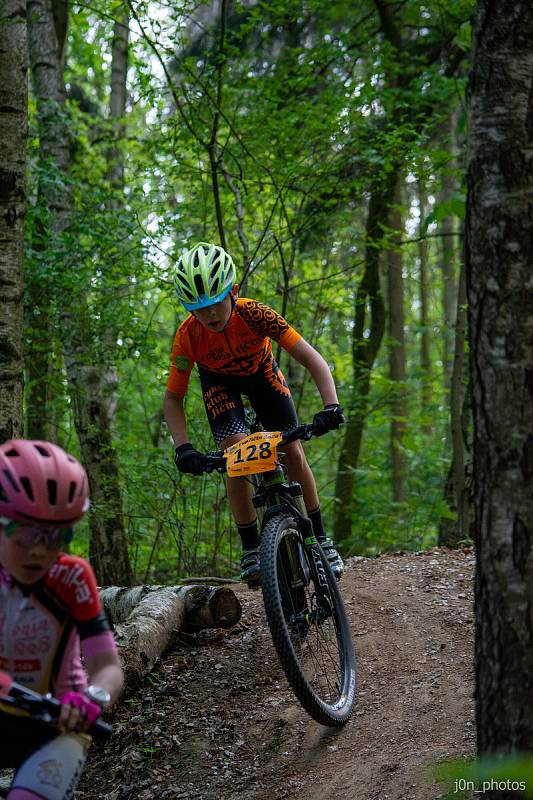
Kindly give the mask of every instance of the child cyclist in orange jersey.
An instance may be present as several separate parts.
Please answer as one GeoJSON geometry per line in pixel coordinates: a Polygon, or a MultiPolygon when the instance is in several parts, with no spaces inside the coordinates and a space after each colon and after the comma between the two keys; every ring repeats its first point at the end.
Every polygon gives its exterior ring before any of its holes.
{"type": "MultiPolygon", "coordinates": [[[[313,425],[316,436],[337,428],[344,420],[330,369],[322,356],[273,309],[253,299],[237,298],[235,268],[230,255],[217,245],[201,242],[183,255],[178,263],[174,278],[177,295],[190,314],[180,326],[174,340],[170,373],[164,401],[164,415],[176,447],[175,464],[182,473],[203,474],[205,456],[196,450],[189,441],[184,410],[184,398],[193,364],[197,364],[208,420],[217,445],[224,449],[245,437],[245,420],[242,396],[247,396],[265,430],[283,430],[297,425],[298,421],[290,390],[273,356],[271,340],[275,341],[310,372],[325,407],[313,417],[313,425]]],[[[251,498],[251,486],[245,477],[226,478],[229,504],[242,542],[241,579],[251,585],[257,583],[260,575],[258,522],[251,498]]],[[[301,484],[305,503],[317,537],[338,580],[345,566],[332,541],[326,536],[322,522],[316,483],[300,442],[296,441],[284,447],[282,460],[290,480],[296,480],[301,484]]]]}
{"type": "Polygon", "coordinates": [[[123,675],[112,632],[103,613],[94,574],[89,564],[81,558],[63,553],[61,548],[72,539],[73,526],[85,513],[89,505],[87,476],[82,466],[58,446],[42,441],[11,440],[0,446],[0,669],[28,688],[41,693],[51,692],[62,704],[57,729],[36,721],[0,701],[0,768],[15,768],[16,772],[8,796],[9,800],[62,800],[72,797],[81,774],[91,739],[86,732],[105,707],[117,699],[123,684],[123,675]]]}

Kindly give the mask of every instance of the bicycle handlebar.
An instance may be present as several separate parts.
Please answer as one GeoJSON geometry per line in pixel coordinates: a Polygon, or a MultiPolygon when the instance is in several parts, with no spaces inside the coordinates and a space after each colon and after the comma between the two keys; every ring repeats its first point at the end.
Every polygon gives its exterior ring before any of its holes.
{"type": "MultiPolygon", "coordinates": [[[[313,424],[302,424],[298,426],[282,432],[282,439],[278,446],[279,448],[298,440],[302,440],[306,441],[312,438],[313,434],[313,424]]],[[[213,451],[205,454],[205,465],[204,472],[209,473],[217,471],[222,473],[226,471],[226,458],[223,451],[213,451]]]]}
{"type": "MultiPolygon", "coordinates": [[[[32,717],[51,725],[59,716],[62,704],[50,694],[41,694],[33,691],[14,681],[8,673],[0,671],[0,702],[12,707],[28,711],[32,717]]],[[[110,724],[98,719],[93,724],[88,732],[101,736],[110,736],[113,730],[110,724]]]]}

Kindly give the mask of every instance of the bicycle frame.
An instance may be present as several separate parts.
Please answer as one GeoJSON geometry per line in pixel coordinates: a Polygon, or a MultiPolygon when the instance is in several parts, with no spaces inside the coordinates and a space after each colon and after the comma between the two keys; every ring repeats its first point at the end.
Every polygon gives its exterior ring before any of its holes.
{"type": "MultiPolygon", "coordinates": [[[[252,480],[256,488],[252,498],[253,505],[257,510],[261,531],[269,518],[277,514],[288,512],[294,516],[301,539],[300,547],[305,547],[312,555],[311,561],[315,586],[320,594],[320,599],[331,609],[331,599],[327,590],[328,584],[323,564],[319,545],[314,534],[311,521],[307,515],[304,503],[300,484],[296,481],[286,482],[282,467],[278,465],[274,471],[253,475],[252,480]]],[[[294,572],[295,582],[307,572],[307,564],[298,552],[298,568],[295,563],[295,554],[289,559],[294,572]]]]}

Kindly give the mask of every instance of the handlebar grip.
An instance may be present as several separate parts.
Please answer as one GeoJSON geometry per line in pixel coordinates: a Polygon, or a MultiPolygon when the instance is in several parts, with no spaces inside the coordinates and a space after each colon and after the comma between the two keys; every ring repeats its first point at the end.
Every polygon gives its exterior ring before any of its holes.
{"type": "Polygon", "coordinates": [[[214,451],[205,453],[204,472],[208,474],[214,471],[222,472],[226,472],[226,458],[223,451],[214,451]]]}
{"type": "Polygon", "coordinates": [[[113,729],[112,725],[102,720],[98,719],[91,727],[89,730],[89,734],[93,732],[98,735],[107,737],[113,733],[113,729]]]}
{"type": "MultiPolygon", "coordinates": [[[[98,718],[87,731],[90,734],[106,737],[111,735],[113,731],[112,725],[99,718],[98,718]]],[[[49,696],[46,696],[46,704],[55,719],[58,717],[61,710],[62,703],[57,698],[49,696]]]]}
{"type": "MultiPolygon", "coordinates": [[[[14,707],[22,708],[36,715],[46,712],[53,721],[58,719],[62,706],[61,702],[50,694],[40,694],[12,680],[11,676],[7,673],[0,671],[0,701],[4,694],[3,701],[14,707]]],[[[89,729],[88,733],[106,737],[111,735],[113,731],[112,725],[98,718],[89,729]]]]}
{"type": "Polygon", "coordinates": [[[301,425],[291,429],[282,432],[282,440],[279,447],[297,440],[302,440],[306,441],[313,437],[313,424],[301,424],[301,425]]]}

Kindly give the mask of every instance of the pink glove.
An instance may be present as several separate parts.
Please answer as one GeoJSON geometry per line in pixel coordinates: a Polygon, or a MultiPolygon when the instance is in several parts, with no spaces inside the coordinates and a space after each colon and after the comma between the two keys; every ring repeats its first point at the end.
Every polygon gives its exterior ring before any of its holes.
{"type": "Polygon", "coordinates": [[[6,672],[0,671],[0,695],[5,695],[9,694],[13,681],[10,675],[6,672]]]}
{"type": "Polygon", "coordinates": [[[94,723],[101,713],[101,707],[82,693],[73,691],[69,691],[62,697],[60,701],[62,705],[69,705],[80,709],[81,713],[90,724],[94,723]]]}

